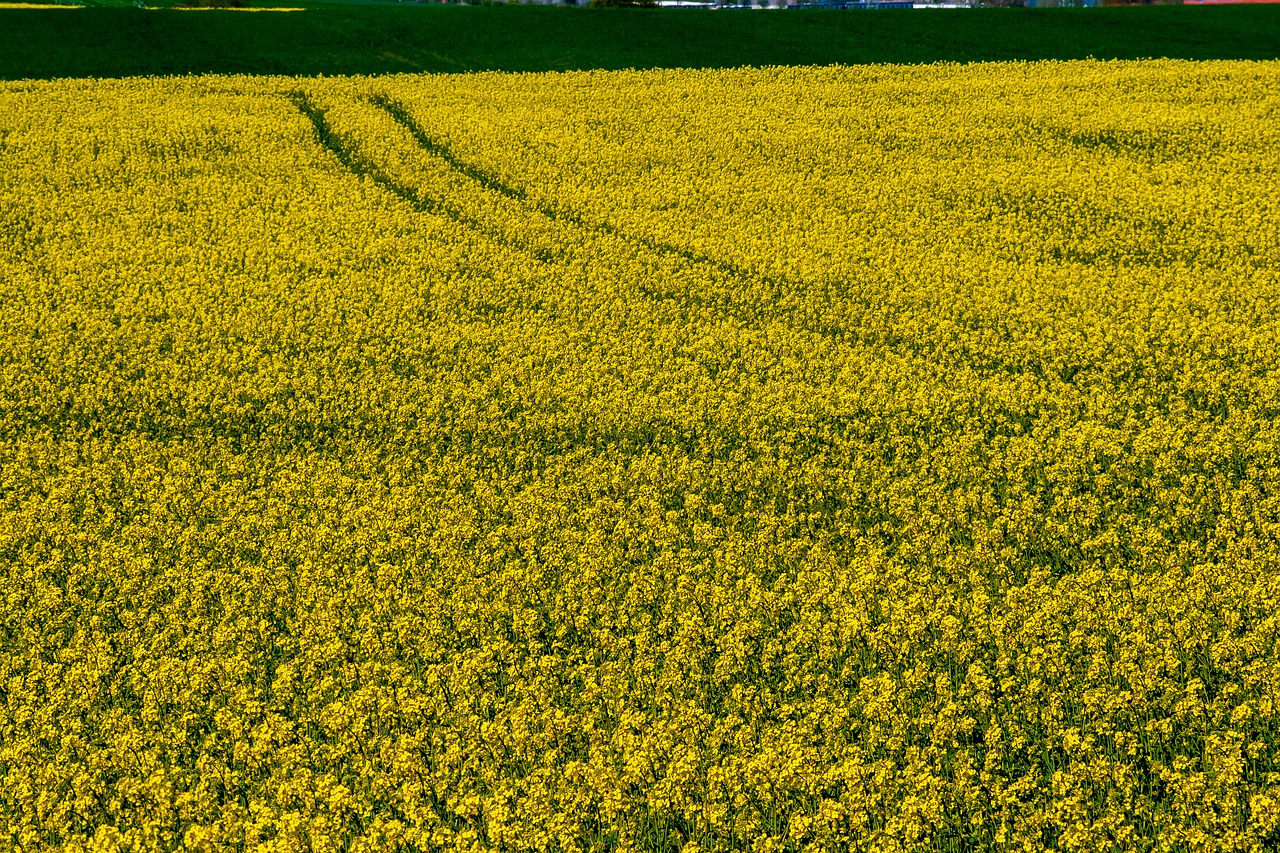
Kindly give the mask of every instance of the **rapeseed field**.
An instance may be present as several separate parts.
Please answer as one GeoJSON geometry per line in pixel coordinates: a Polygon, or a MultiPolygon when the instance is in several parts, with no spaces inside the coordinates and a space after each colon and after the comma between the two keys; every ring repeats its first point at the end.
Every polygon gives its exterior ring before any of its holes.
{"type": "Polygon", "coordinates": [[[0,846],[21,851],[1235,851],[1280,848],[1280,70],[1276,62],[1087,62],[342,78],[198,77],[0,83],[0,846]]]}

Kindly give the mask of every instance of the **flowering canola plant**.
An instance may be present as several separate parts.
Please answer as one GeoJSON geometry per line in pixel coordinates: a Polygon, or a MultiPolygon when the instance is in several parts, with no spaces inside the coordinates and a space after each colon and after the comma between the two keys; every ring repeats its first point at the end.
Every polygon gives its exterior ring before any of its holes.
{"type": "Polygon", "coordinates": [[[1267,851],[1280,839],[1280,63],[1093,62],[337,78],[202,77],[0,82],[0,847],[26,851],[1037,851],[1267,851]]]}

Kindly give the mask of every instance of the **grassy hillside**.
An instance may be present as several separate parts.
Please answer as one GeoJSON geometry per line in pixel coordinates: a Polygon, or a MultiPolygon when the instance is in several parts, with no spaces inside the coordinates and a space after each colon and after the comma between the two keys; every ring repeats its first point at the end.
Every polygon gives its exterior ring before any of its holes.
{"type": "Polygon", "coordinates": [[[0,79],[204,73],[341,74],[486,70],[527,71],[669,67],[731,67],[751,65],[1105,58],[1267,59],[1280,57],[1280,7],[1197,8],[1193,7],[849,13],[801,12],[768,13],[619,10],[531,7],[384,6],[374,7],[312,5],[303,12],[272,14],[95,8],[72,10],[3,9],[0,79]]]}

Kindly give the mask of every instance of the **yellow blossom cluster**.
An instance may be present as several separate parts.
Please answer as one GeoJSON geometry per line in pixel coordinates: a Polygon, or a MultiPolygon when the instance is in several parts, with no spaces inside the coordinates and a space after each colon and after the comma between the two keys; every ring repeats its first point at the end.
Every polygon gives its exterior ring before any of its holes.
{"type": "Polygon", "coordinates": [[[1091,62],[338,78],[201,77],[0,82],[0,848],[27,851],[1037,851],[1268,851],[1280,840],[1280,63],[1091,62]]]}

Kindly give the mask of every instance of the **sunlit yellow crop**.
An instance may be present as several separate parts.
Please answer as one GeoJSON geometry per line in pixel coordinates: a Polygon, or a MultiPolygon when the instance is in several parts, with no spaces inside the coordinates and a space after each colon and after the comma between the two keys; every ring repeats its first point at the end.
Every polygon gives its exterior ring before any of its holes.
{"type": "Polygon", "coordinates": [[[26,851],[1091,851],[1271,851],[1280,838],[1280,64],[1155,61],[321,79],[208,77],[0,83],[0,848],[26,851]]]}

